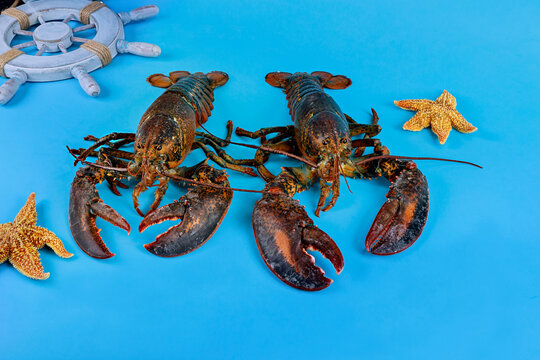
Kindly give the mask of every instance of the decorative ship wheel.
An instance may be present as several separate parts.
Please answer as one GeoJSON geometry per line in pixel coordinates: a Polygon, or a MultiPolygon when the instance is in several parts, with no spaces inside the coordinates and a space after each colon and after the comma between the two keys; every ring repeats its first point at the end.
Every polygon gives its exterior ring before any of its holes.
{"type": "Polygon", "coordinates": [[[129,42],[124,40],[124,25],[132,21],[142,20],[156,15],[160,9],[153,5],[141,7],[128,12],[115,13],[101,2],[84,0],[36,0],[20,6],[7,9],[0,14],[0,75],[9,79],[0,88],[0,105],[7,103],[14,95],[20,86],[26,82],[44,82],[61,80],[74,77],[78,80],[83,90],[90,96],[97,96],[100,92],[99,86],[89,73],[110,63],[118,53],[129,53],[141,56],[156,57],[161,53],[161,49],[153,44],[138,42],[129,42]],[[91,39],[77,36],[79,33],[95,29],[95,36],[91,39]],[[11,46],[15,36],[31,38],[24,42],[11,46]],[[38,50],[32,55],[21,50],[32,50],[38,50]],[[79,22],[81,26],[71,27],[72,22],[79,22]]]}

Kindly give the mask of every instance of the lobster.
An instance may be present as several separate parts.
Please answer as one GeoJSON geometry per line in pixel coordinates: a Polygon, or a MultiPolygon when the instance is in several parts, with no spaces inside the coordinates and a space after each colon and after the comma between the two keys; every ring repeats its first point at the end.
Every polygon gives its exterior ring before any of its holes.
{"type": "Polygon", "coordinates": [[[260,175],[266,182],[264,195],[256,202],[252,217],[254,233],[259,252],[270,270],[283,282],[298,289],[312,291],[324,289],[332,282],[315,263],[313,257],[305,250],[316,250],[331,262],[339,275],[344,266],[344,259],[336,243],[323,231],[316,226],[305,210],[293,196],[297,193],[309,188],[319,181],[320,195],[315,212],[316,216],[334,206],[339,196],[341,176],[358,179],[385,177],[391,184],[386,201],[378,213],[366,237],[365,246],[368,252],[378,255],[388,255],[400,252],[412,245],[421,234],[427,219],[429,204],[428,184],[425,177],[412,161],[405,161],[396,156],[390,156],[387,148],[375,136],[381,131],[376,113],[373,109],[373,123],[367,125],[358,123],[344,113],[324,89],[344,89],[351,85],[351,80],[344,76],[319,71],[310,73],[271,72],[266,77],[266,82],[275,87],[284,89],[294,125],[265,128],[252,132],[240,128],[236,128],[236,134],[254,139],[260,138],[265,147],[298,155],[312,163],[293,167],[284,167],[276,177],[265,166],[270,154],[260,149],[255,154],[254,163],[260,175]],[[364,155],[365,148],[373,148],[373,153],[364,155]],[[276,134],[270,139],[266,139],[269,134],[276,134]]]}
{"type": "Polygon", "coordinates": [[[78,170],[71,186],[69,205],[69,223],[72,234],[79,247],[91,257],[102,259],[114,256],[105,245],[96,226],[96,218],[99,217],[116,226],[130,232],[130,225],[119,213],[102,201],[95,185],[107,181],[114,194],[119,195],[118,187],[128,188],[121,180],[136,178],[140,181],[135,185],[132,196],[134,206],[139,215],[144,216],[139,226],[140,233],[152,225],[168,220],[183,220],[158,236],[155,241],[144,246],[148,251],[158,256],[169,257],[187,254],[204,244],[218,228],[232,202],[232,191],[224,171],[215,169],[203,162],[190,167],[179,166],[193,149],[202,149],[207,156],[222,167],[256,176],[252,169],[231,157],[222,149],[230,138],[233,129],[232,122],[228,122],[228,134],[225,140],[196,130],[207,121],[213,107],[214,89],[225,84],[228,80],[227,73],[215,71],[206,74],[177,71],[168,75],[154,74],[147,79],[151,85],[167,89],[148,109],[141,118],[136,133],[113,133],[100,138],[89,136],[84,139],[94,141],[93,145],[85,149],[68,149],[75,158],[75,165],[80,162],[86,165],[78,170]],[[194,186],[176,202],[159,207],[171,179],[194,186]],[[146,214],[139,209],[138,196],[158,181],[153,203],[146,214]],[[125,151],[120,148],[134,143],[134,152],[125,151]],[[97,157],[96,164],[84,160],[89,156],[97,157]]]}

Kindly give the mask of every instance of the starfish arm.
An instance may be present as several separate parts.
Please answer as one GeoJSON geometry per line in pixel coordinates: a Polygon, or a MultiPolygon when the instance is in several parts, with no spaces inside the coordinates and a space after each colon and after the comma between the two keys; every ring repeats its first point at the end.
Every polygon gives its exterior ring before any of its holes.
{"type": "Polygon", "coordinates": [[[452,126],[449,118],[445,116],[445,114],[438,113],[434,113],[432,119],[431,126],[432,130],[438,137],[440,144],[444,144],[446,141],[452,128],[452,126]]]}
{"type": "Polygon", "coordinates": [[[41,248],[46,244],[59,256],[63,258],[68,258],[73,256],[73,254],[68,252],[65,248],[61,240],[51,231],[45,228],[38,226],[33,226],[31,229],[31,233],[30,238],[32,242],[37,248],[41,248]]]}
{"type": "Polygon", "coordinates": [[[456,98],[447,91],[445,89],[443,92],[436,100],[437,103],[444,105],[451,108],[455,109],[457,104],[456,98]]]}
{"type": "Polygon", "coordinates": [[[457,130],[463,133],[469,133],[473,132],[477,130],[477,128],[467,121],[459,112],[455,111],[448,111],[448,115],[451,121],[452,126],[457,130]]]}
{"type": "Polygon", "coordinates": [[[416,114],[409,120],[403,125],[403,129],[413,131],[419,131],[429,126],[431,122],[431,114],[425,111],[421,111],[416,114]]]}
{"type": "Polygon", "coordinates": [[[10,245],[9,232],[10,224],[1,224],[0,227],[0,264],[6,261],[8,258],[10,251],[10,245]]]}
{"type": "Polygon", "coordinates": [[[434,101],[422,99],[418,99],[420,100],[406,100],[394,101],[395,105],[403,109],[417,111],[426,110],[432,107],[434,103],[434,101]]]}
{"type": "Polygon", "coordinates": [[[44,280],[48,278],[50,274],[43,272],[43,268],[41,264],[39,254],[37,250],[21,239],[17,238],[12,248],[9,258],[10,261],[15,268],[24,275],[33,279],[40,280],[44,280]]]}
{"type": "Polygon", "coordinates": [[[25,205],[21,209],[17,215],[14,221],[14,225],[24,225],[22,226],[31,225],[35,225],[37,221],[37,215],[35,203],[35,193],[32,193],[28,198],[25,205]]]}
{"type": "Polygon", "coordinates": [[[9,256],[9,247],[5,246],[7,247],[1,247],[0,250],[0,264],[1,264],[7,260],[9,256]]]}

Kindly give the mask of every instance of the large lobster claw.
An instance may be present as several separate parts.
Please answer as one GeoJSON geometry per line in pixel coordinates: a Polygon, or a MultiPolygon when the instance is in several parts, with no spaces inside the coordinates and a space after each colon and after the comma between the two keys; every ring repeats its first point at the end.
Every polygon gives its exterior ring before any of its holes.
{"type": "Polygon", "coordinates": [[[69,224],[73,237],[79,246],[85,253],[94,258],[105,259],[115,255],[110,252],[99,234],[99,230],[96,225],[96,215],[107,221],[125,230],[129,233],[130,227],[126,220],[112,208],[102,202],[95,185],[99,180],[97,179],[98,173],[93,169],[86,167],[79,170],[76,175],[71,186],[69,206],[69,224]]]}
{"type": "MultiPolygon", "coordinates": [[[[162,257],[172,257],[186,254],[202,246],[214,233],[221,223],[228,210],[232,200],[233,192],[229,190],[199,185],[191,189],[177,201],[161,207],[146,215],[140,224],[138,231],[142,232],[150,226],[164,221],[182,219],[181,223],[172,227],[167,231],[158,236],[154,242],[144,245],[149,252],[162,257]]],[[[196,180],[216,184],[222,186],[229,187],[229,183],[223,171],[216,170],[206,164],[198,167],[193,177],[196,180]]]]}
{"type": "Polygon", "coordinates": [[[428,186],[425,176],[418,170],[413,162],[408,162],[399,174],[392,181],[385,204],[380,209],[366,237],[365,246],[368,252],[378,255],[391,255],[403,251],[412,245],[420,235],[425,225],[427,219],[429,204],[428,186]]]}
{"type": "Polygon", "coordinates": [[[266,194],[256,203],[253,213],[253,227],[258,248],[266,264],[274,274],[287,284],[299,289],[311,291],[322,290],[331,284],[332,280],[324,276],[324,271],[314,264],[314,259],[305,249],[318,251],[332,263],[338,274],[342,271],[344,264],[343,256],[334,241],[325,233],[315,226],[304,209],[297,201],[286,195],[282,194],[270,195],[266,194]]]}

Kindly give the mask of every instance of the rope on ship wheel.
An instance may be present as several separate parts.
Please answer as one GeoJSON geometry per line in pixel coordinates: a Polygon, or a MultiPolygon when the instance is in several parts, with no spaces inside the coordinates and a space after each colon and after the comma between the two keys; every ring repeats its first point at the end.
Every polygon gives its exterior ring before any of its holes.
{"type": "Polygon", "coordinates": [[[90,22],[90,15],[94,12],[106,6],[103,2],[99,1],[94,1],[83,8],[81,9],[80,14],[80,19],[81,23],[85,24],[89,24],[90,22]]]}
{"type": "Polygon", "coordinates": [[[17,49],[11,49],[6,52],[0,55],[0,76],[5,77],[7,77],[4,71],[4,66],[10,61],[21,55],[26,54],[22,51],[17,49]]]}

